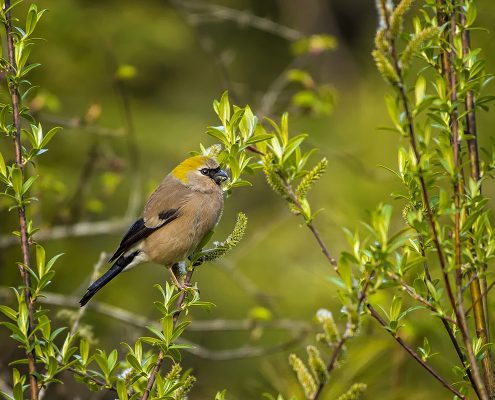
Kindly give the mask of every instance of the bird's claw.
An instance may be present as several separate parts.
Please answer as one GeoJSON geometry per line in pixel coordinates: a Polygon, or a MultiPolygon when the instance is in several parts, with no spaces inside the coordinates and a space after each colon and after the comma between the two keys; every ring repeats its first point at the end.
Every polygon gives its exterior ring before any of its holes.
{"type": "Polygon", "coordinates": [[[175,275],[173,271],[171,271],[171,275],[173,282],[173,283],[177,288],[179,292],[183,291],[192,290],[198,290],[196,286],[191,284],[188,282],[180,282],[176,275],[175,275]]]}

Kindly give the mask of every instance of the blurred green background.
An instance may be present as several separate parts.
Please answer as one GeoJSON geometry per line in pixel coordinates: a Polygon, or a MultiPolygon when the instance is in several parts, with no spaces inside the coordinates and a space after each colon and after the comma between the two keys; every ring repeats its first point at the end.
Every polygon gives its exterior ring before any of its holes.
{"type": "MultiPolygon", "coordinates": [[[[136,189],[140,207],[161,178],[191,151],[214,142],[204,133],[206,126],[217,124],[211,104],[226,88],[237,105],[250,104],[255,113],[263,112],[269,94],[284,80],[288,67],[304,68],[320,84],[331,85],[334,96],[333,111],[328,115],[305,112],[291,104],[291,98],[298,89],[295,84],[283,85],[267,115],[277,118],[283,110],[291,110],[291,133],[310,133],[308,145],[320,149],[312,161],[325,155],[329,160],[329,169],[310,196],[314,209],[322,208],[315,223],[335,256],[347,247],[342,227],[354,230],[376,204],[383,201],[394,203],[397,228],[402,204],[391,199],[390,194],[399,184],[380,164],[395,168],[397,136],[377,128],[389,124],[382,97],[386,89],[370,57],[376,20],[373,0],[240,0],[208,2],[66,0],[57,2],[37,1],[39,7],[48,9],[37,34],[43,38],[32,52],[32,60],[43,64],[30,78],[40,88],[30,103],[47,130],[51,125],[72,125],[60,132],[39,164],[38,201],[32,208],[37,226],[43,228],[85,221],[109,221],[122,218],[128,210],[129,193],[136,189]],[[324,33],[334,35],[339,43],[335,51],[295,56],[285,35],[302,36],[324,33]],[[134,132],[138,155],[138,186],[129,170],[134,161],[125,132],[134,132]],[[253,15],[275,22],[273,33],[257,28],[253,15]],[[230,14],[218,5],[235,11],[230,14]]],[[[203,311],[193,314],[193,320],[251,320],[248,330],[190,330],[184,336],[206,350],[201,356],[185,353],[184,366],[193,369],[198,381],[190,398],[211,400],[217,390],[227,388],[229,399],[260,399],[263,392],[302,395],[286,359],[291,350],[303,356],[305,344],[315,341],[312,331],[301,338],[296,328],[303,322],[311,326],[315,311],[324,306],[339,315],[334,286],[328,278],[333,275],[309,233],[258,175],[250,178],[254,187],[238,188],[226,202],[225,211],[214,238],[221,241],[232,229],[237,212],[243,211],[250,217],[246,239],[220,263],[201,266],[194,279],[199,284],[202,299],[217,304],[210,314],[203,311]],[[260,329],[255,320],[262,317],[294,321],[288,330],[260,329]],[[274,346],[290,342],[281,349],[274,346]],[[243,347],[247,354],[236,352],[243,347]]],[[[360,338],[350,343],[345,364],[333,373],[324,398],[334,399],[356,381],[368,384],[367,399],[448,399],[451,395],[414,363],[374,321],[366,321],[360,338]]],[[[57,275],[49,291],[81,297],[101,251],[112,252],[126,228],[122,227],[109,233],[44,241],[48,254],[66,253],[57,264],[57,275]]],[[[164,268],[148,264],[119,277],[94,298],[151,319],[157,315],[152,304],[159,294],[152,286],[169,278],[164,268]]],[[[89,310],[81,323],[90,325],[102,348],[109,349],[134,340],[145,331],[89,310]]],[[[402,335],[417,348],[426,333],[433,337],[433,365],[454,381],[447,362],[451,348],[443,336],[435,337],[440,322],[417,315],[402,335]]],[[[489,71],[495,71],[495,42],[491,31],[495,25],[495,2],[480,0],[478,6],[479,24],[488,30],[474,33],[473,45],[483,47],[489,71]]],[[[16,286],[19,280],[15,262],[21,258],[17,247],[4,245],[0,254],[0,278],[3,286],[16,286]]],[[[91,393],[67,376],[67,384],[47,393],[50,399],[113,398],[91,393]]],[[[17,353],[12,343],[2,345],[0,373],[8,381],[8,363],[17,353]]],[[[2,205],[0,212],[1,235],[8,235],[16,226],[15,216],[2,205]]],[[[479,116],[483,143],[489,144],[495,117],[488,113],[479,116]]],[[[11,146],[5,139],[0,145],[3,151],[11,146]]],[[[68,314],[58,313],[61,324],[68,314]]]]}

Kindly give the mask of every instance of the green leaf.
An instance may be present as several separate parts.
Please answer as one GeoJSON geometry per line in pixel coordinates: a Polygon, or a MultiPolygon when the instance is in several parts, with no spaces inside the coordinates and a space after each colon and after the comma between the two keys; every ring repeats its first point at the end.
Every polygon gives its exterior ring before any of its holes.
{"type": "Polygon", "coordinates": [[[110,375],[116,367],[117,365],[118,357],[117,350],[113,349],[115,350],[112,350],[107,359],[107,366],[109,373],[110,375]]]}
{"type": "Polygon", "coordinates": [[[286,112],[282,114],[280,126],[280,136],[282,143],[283,148],[287,145],[289,138],[288,117],[288,113],[286,112]]]}
{"type": "Polygon", "coordinates": [[[211,136],[217,139],[226,146],[228,147],[230,144],[229,140],[225,133],[225,132],[222,127],[211,127],[211,126],[207,128],[206,133],[211,136]]]}
{"type": "Polygon", "coordinates": [[[400,313],[402,306],[402,298],[397,296],[394,296],[392,303],[390,308],[389,317],[391,321],[397,321],[399,318],[400,313]]]}
{"type": "Polygon", "coordinates": [[[32,176],[27,179],[24,183],[22,187],[22,191],[21,195],[23,196],[27,193],[29,189],[36,180],[38,178],[37,174],[36,176],[32,176]]]}
{"type": "Polygon", "coordinates": [[[230,119],[230,105],[227,91],[225,91],[222,95],[219,103],[218,104],[218,115],[225,127],[230,119]]]}
{"type": "Polygon", "coordinates": [[[36,260],[38,272],[38,275],[40,278],[44,275],[45,271],[45,251],[42,245],[36,245],[36,260]]]}
{"type": "Polygon", "coordinates": [[[40,146],[42,148],[47,146],[50,141],[51,141],[55,134],[59,132],[62,128],[60,127],[54,127],[48,131],[42,140],[40,146]]]}
{"type": "Polygon", "coordinates": [[[83,366],[86,366],[89,356],[89,343],[87,339],[85,338],[81,338],[79,346],[79,348],[81,359],[83,366]]]}
{"type": "Polygon", "coordinates": [[[475,4],[474,1],[469,1],[471,2],[466,2],[467,5],[466,18],[465,28],[472,26],[475,21],[477,17],[477,9],[475,4]]]}
{"type": "Polygon", "coordinates": [[[249,106],[246,106],[244,111],[244,115],[243,115],[239,124],[239,129],[241,134],[244,139],[247,139],[251,137],[253,133],[256,126],[256,118],[253,114],[249,106]]]}
{"type": "Polygon", "coordinates": [[[12,169],[11,180],[13,189],[16,194],[16,195],[20,197],[22,192],[23,180],[22,171],[16,166],[15,165],[12,169]]]}
{"type": "Polygon", "coordinates": [[[127,388],[124,380],[119,379],[117,382],[117,387],[116,387],[119,400],[128,400],[127,388]]]}
{"type": "Polygon", "coordinates": [[[2,313],[10,319],[15,321],[17,318],[17,312],[13,309],[5,305],[0,305],[0,312],[2,313]]]}
{"type": "Polygon", "coordinates": [[[146,328],[154,334],[160,339],[163,341],[166,341],[164,336],[162,332],[161,332],[157,329],[152,326],[146,326],[146,328]]]}
{"type": "Polygon", "coordinates": [[[300,145],[307,137],[309,135],[305,134],[300,134],[293,137],[288,141],[286,146],[283,151],[283,161],[285,162],[300,145]]]}
{"type": "Polygon", "coordinates": [[[13,396],[15,400],[22,400],[24,399],[23,394],[24,390],[23,386],[21,382],[19,382],[15,384],[13,390],[13,396]]]}
{"type": "Polygon", "coordinates": [[[416,81],[415,88],[415,92],[416,106],[417,106],[422,102],[425,97],[426,85],[426,80],[423,75],[420,75],[416,81]]]}
{"type": "Polygon", "coordinates": [[[253,136],[246,141],[245,143],[246,145],[250,145],[268,140],[272,138],[274,136],[271,134],[258,134],[254,136],[253,136]]]}
{"type": "Polygon", "coordinates": [[[174,324],[172,315],[168,315],[163,318],[162,319],[162,326],[163,334],[165,341],[167,345],[170,344],[172,338],[173,332],[173,324],[174,324]]]}
{"type": "Polygon", "coordinates": [[[0,175],[5,176],[6,176],[7,170],[6,172],[6,167],[4,159],[2,154],[0,151],[0,175]]]}
{"type": "Polygon", "coordinates": [[[338,265],[338,269],[340,273],[340,276],[342,280],[346,287],[349,291],[352,290],[352,267],[350,263],[346,257],[340,257],[338,265]]]}

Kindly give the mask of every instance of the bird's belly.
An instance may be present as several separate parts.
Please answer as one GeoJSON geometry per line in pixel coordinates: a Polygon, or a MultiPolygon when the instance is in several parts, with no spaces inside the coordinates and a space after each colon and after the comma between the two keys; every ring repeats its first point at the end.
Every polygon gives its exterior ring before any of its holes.
{"type": "MultiPolygon", "coordinates": [[[[222,203],[215,205],[213,201],[208,202],[204,202],[200,205],[193,205],[194,212],[186,212],[180,217],[164,226],[151,234],[143,242],[143,250],[149,258],[150,261],[164,265],[169,266],[180,261],[184,260],[194,252],[202,240],[215,226],[220,216],[222,203]]],[[[221,196],[219,199],[213,199],[221,203],[221,196]]]]}
{"type": "Polygon", "coordinates": [[[197,224],[196,229],[190,230],[182,230],[172,226],[173,223],[158,230],[145,239],[143,249],[150,261],[160,264],[168,266],[183,260],[192,254],[208,231],[202,224],[197,224]]]}

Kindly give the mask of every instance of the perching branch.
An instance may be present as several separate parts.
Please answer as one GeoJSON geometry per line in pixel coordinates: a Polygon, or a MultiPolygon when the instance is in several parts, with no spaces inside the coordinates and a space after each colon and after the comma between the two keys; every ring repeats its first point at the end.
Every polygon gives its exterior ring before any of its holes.
{"type": "MultiPolygon", "coordinates": [[[[163,362],[165,358],[165,353],[161,350],[158,356],[155,367],[149,376],[147,385],[142,397],[141,400],[147,400],[153,387],[156,377],[160,370],[163,362]]],[[[186,296],[186,290],[183,290],[177,300],[176,307],[178,311],[175,314],[173,318],[173,325],[174,329],[177,324],[186,296]]],[[[194,267],[188,271],[185,277],[184,281],[184,285],[190,284],[193,272],[194,272],[194,267]]]]}

